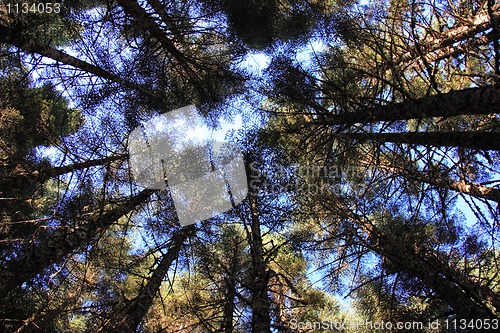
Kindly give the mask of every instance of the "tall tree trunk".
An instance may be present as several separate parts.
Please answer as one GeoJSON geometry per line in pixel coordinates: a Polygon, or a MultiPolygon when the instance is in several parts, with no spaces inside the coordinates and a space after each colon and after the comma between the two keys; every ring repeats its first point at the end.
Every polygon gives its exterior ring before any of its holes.
{"type": "Polygon", "coordinates": [[[499,42],[500,37],[498,37],[500,34],[500,15],[498,14],[498,10],[500,6],[495,0],[488,0],[487,6],[487,10],[488,14],[491,24],[491,29],[492,29],[491,33],[496,35],[497,37],[493,42],[494,61],[494,65],[493,67],[496,75],[495,82],[498,85],[500,82],[500,40],[499,42]]]}
{"type": "MultiPolygon", "coordinates": [[[[411,170],[403,166],[393,165],[389,162],[380,162],[376,164],[376,168],[377,168],[395,175],[403,177],[409,180],[421,182],[429,184],[439,188],[443,188],[465,194],[478,198],[495,201],[500,203],[500,189],[490,187],[479,184],[476,184],[464,181],[458,181],[450,179],[447,174],[440,173],[438,174],[426,172],[418,170],[411,170]]],[[[368,162],[362,162],[364,166],[368,167],[374,164],[368,162]]],[[[401,156],[402,157],[395,157],[399,159],[398,164],[405,158],[401,156]]]]}
{"type": "MultiPolygon", "coordinates": [[[[492,31],[487,33],[482,36],[472,39],[457,45],[452,45],[430,52],[426,53],[421,56],[426,63],[433,63],[444,59],[451,58],[455,58],[460,55],[465,54],[481,46],[493,43],[500,38],[500,33],[496,31],[492,31]]],[[[416,61],[419,59],[415,59],[415,63],[416,61]]]]}
{"type": "Polygon", "coordinates": [[[402,66],[420,56],[424,56],[424,57],[432,52],[448,48],[459,42],[472,38],[478,34],[486,31],[492,28],[494,19],[500,19],[500,5],[498,4],[491,8],[490,14],[487,10],[483,10],[473,17],[469,18],[464,22],[464,20],[457,20],[457,26],[451,28],[443,32],[435,33],[436,37],[431,37],[427,36],[426,40],[420,42],[419,48],[422,52],[418,52],[415,50],[411,50],[396,57],[391,61],[390,61],[382,68],[388,69],[394,66],[402,66]]]}
{"type": "Polygon", "coordinates": [[[411,132],[389,133],[347,133],[337,134],[337,136],[357,140],[367,141],[371,140],[383,143],[391,142],[392,143],[400,143],[420,145],[443,146],[459,147],[468,149],[483,150],[500,150],[500,132],[467,132],[449,131],[447,132],[411,132]]]}
{"type": "Polygon", "coordinates": [[[239,268],[238,259],[240,254],[239,249],[238,238],[235,238],[234,247],[231,259],[231,263],[228,275],[224,276],[225,291],[225,295],[224,314],[222,325],[222,330],[226,333],[233,333],[234,329],[234,323],[233,325],[234,317],[235,304],[236,292],[236,288],[237,272],[239,272],[239,268]]]}
{"type": "Polygon", "coordinates": [[[236,279],[232,278],[234,276],[224,277],[225,289],[225,294],[224,315],[221,330],[226,333],[232,333],[234,330],[234,320],[235,300],[236,292],[235,287],[236,279]]]}
{"type": "Polygon", "coordinates": [[[108,322],[105,326],[101,328],[98,332],[120,333],[125,332],[135,332],[137,328],[147,313],[159,291],[164,278],[172,264],[176,260],[185,241],[188,237],[194,235],[196,230],[194,225],[189,225],[175,232],[173,236],[167,253],[163,255],[159,264],[154,270],[152,275],[148,279],[147,284],[140,291],[138,295],[126,308],[111,316],[112,322],[108,322]]]}
{"type": "Polygon", "coordinates": [[[437,187],[449,189],[454,191],[472,196],[477,198],[481,198],[494,201],[500,203],[500,189],[498,189],[478,184],[471,183],[463,181],[455,181],[450,179],[443,175],[437,177],[426,174],[411,174],[405,173],[405,177],[429,184],[437,187]]]}
{"type": "Polygon", "coordinates": [[[158,0],[147,0],[148,3],[160,17],[162,21],[162,23],[166,25],[170,31],[175,37],[175,39],[179,41],[184,40],[188,36],[184,36],[183,32],[172,22],[175,22],[175,19],[169,16],[165,9],[165,5],[160,2],[162,1],[158,0]]]}
{"type": "Polygon", "coordinates": [[[408,179],[423,182],[440,188],[444,188],[475,197],[495,201],[500,203],[500,189],[490,187],[478,184],[471,183],[463,181],[457,181],[449,179],[446,175],[433,175],[417,172],[402,171],[400,174],[408,179]]]}
{"type": "Polygon", "coordinates": [[[451,268],[447,263],[447,259],[437,253],[433,250],[419,245],[405,243],[391,235],[382,232],[368,220],[347,209],[339,204],[337,208],[348,216],[368,237],[362,241],[371,249],[394,263],[408,273],[418,278],[444,301],[449,304],[461,319],[496,318],[500,317],[500,296],[489,288],[471,280],[463,273],[451,268]]]}
{"type": "Polygon", "coordinates": [[[410,100],[400,103],[370,107],[356,112],[347,112],[335,115],[330,115],[324,120],[310,122],[311,125],[352,125],[358,123],[364,124],[373,122],[386,121],[392,121],[414,119],[419,119],[431,117],[447,117],[465,115],[500,114],[500,86],[489,86],[485,87],[471,88],[453,91],[447,93],[429,96],[414,100],[410,100]]]}
{"type": "Polygon", "coordinates": [[[59,261],[73,251],[88,243],[101,231],[106,229],[125,215],[131,212],[138,206],[146,202],[155,191],[146,189],[131,198],[119,206],[107,212],[93,212],[80,217],[74,217],[75,223],[70,227],[61,227],[53,232],[46,232],[39,237],[40,242],[32,242],[23,250],[25,254],[21,257],[8,260],[0,272],[0,299],[4,297],[7,293],[33,278],[36,274],[40,273],[48,266],[59,261]]]}
{"type": "Polygon", "coordinates": [[[6,43],[14,46],[26,52],[39,54],[61,63],[77,68],[83,71],[122,85],[131,89],[139,91],[154,100],[158,100],[160,98],[150,93],[151,91],[143,87],[106,70],[102,68],[72,56],[62,51],[56,49],[47,45],[43,45],[35,40],[23,36],[21,31],[15,31],[8,27],[0,24],[0,43],[6,43]]]}
{"type": "Polygon", "coordinates": [[[283,333],[288,333],[292,332],[286,309],[285,300],[286,302],[286,293],[290,291],[284,284],[285,282],[281,281],[279,276],[275,276],[276,281],[274,282],[274,286],[273,290],[274,294],[273,306],[274,314],[276,320],[273,327],[279,329],[283,333]]]}
{"type": "Polygon", "coordinates": [[[136,0],[117,0],[118,4],[124,9],[125,13],[136,19],[136,24],[149,32],[151,36],[158,40],[164,49],[179,62],[183,66],[187,64],[189,58],[179,51],[172,41],[142,6],[136,0]]]}
{"type": "Polygon", "coordinates": [[[5,176],[0,179],[0,189],[5,188],[20,188],[23,183],[43,182],[50,178],[55,177],[79,170],[86,169],[94,166],[107,165],[112,162],[124,160],[128,157],[128,154],[117,154],[114,155],[98,159],[89,160],[58,167],[46,168],[41,168],[31,171],[24,167],[16,168],[15,172],[5,176]]]}
{"type": "Polygon", "coordinates": [[[191,65],[196,63],[192,57],[188,57],[180,51],[177,48],[173,42],[154,20],[138,2],[134,0],[117,0],[117,1],[127,14],[136,19],[136,24],[146,30],[159,42],[166,52],[168,52],[177,62],[180,67],[185,70],[190,78],[190,83],[203,91],[205,90],[200,81],[198,76],[191,66],[191,65]]]}
{"type": "MultiPolygon", "coordinates": [[[[137,26],[146,30],[155,39],[177,64],[173,69],[180,73],[180,77],[187,77],[188,82],[196,88],[199,94],[205,98],[211,99],[215,97],[217,93],[209,86],[204,83],[204,80],[200,74],[205,71],[210,71],[212,75],[223,76],[234,79],[241,79],[229,71],[224,69],[220,66],[220,62],[209,62],[197,57],[191,53],[184,52],[178,49],[177,45],[179,41],[171,39],[165,32],[163,28],[158,25],[150,14],[135,0],[117,0],[120,6],[124,9],[125,13],[135,19],[137,26]]],[[[156,1],[148,1],[160,17],[167,18],[162,5],[156,1]]],[[[171,24],[167,26],[177,37],[182,35],[175,25],[171,24]]]]}
{"type": "Polygon", "coordinates": [[[253,194],[249,193],[249,198],[251,214],[251,243],[252,265],[252,275],[253,279],[252,292],[252,319],[251,323],[252,329],[252,333],[270,333],[270,303],[268,295],[268,289],[269,271],[264,260],[263,247],[259,218],[257,198],[253,194]]]}
{"type": "MultiPolygon", "coordinates": [[[[270,272],[264,259],[264,253],[263,244],[260,226],[259,215],[258,194],[255,189],[256,183],[254,180],[249,186],[248,200],[249,200],[251,219],[250,230],[250,248],[252,260],[252,265],[251,274],[252,278],[251,295],[252,318],[251,323],[252,333],[270,333],[270,302],[268,294],[268,285],[270,272]]],[[[254,179],[252,171],[247,167],[247,173],[249,177],[249,184],[251,179],[254,179]]]]}

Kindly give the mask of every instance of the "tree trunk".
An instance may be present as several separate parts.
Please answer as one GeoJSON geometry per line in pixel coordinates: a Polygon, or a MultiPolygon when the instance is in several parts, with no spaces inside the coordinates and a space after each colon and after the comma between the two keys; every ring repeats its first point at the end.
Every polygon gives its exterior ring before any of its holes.
{"type": "Polygon", "coordinates": [[[420,43],[420,53],[415,50],[409,51],[398,56],[388,63],[384,68],[388,69],[394,66],[402,66],[420,56],[426,56],[426,55],[444,48],[448,48],[459,42],[472,38],[476,35],[492,28],[493,18],[500,19],[500,6],[498,4],[492,7],[491,14],[484,10],[473,17],[468,19],[467,22],[462,22],[465,20],[456,20],[459,22],[457,27],[453,27],[443,32],[435,32],[439,36],[435,38],[429,37],[420,43]]]}
{"type": "Polygon", "coordinates": [[[449,304],[461,319],[496,318],[500,315],[500,299],[499,295],[487,287],[472,281],[464,274],[450,267],[447,263],[446,258],[440,257],[434,250],[413,244],[404,243],[390,235],[382,232],[368,220],[339,205],[339,209],[345,213],[368,237],[362,241],[371,249],[394,263],[403,270],[420,279],[425,285],[431,289],[444,301],[449,304]]]}
{"type": "Polygon", "coordinates": [[[480,46],[486,45],[492,43],[500,38],[500,32],[492,31],[480,37],[475,38],[457,45],[451,45],[422,55],[422,58],[428,63],[433,63],[444,59],[451,58],[455,58],[460,55],[470,52],[470,50],[476,49],[480,46]]]}
{"type": "Polygon", "coordinates": [[[260,226],[257,199],[253,194],[249,193],[249,197],[251,213],[251,241],[252,267],[253,284],[251,289],[252,295],[252,319],[251,323],[252,329],[252,333],[270,333],[270,302],[268,296],[268,286],[269,272],[264,261],[263,248],[260,226]]]}
{"type": "Polygon", "coordinates": [[[138,206],[146,202],[155,191],[146,189],[133,197],[121,205],[107,212],[94,212],[81,217],[73,217],[76,221],[72,227],[61,227],[53,232],[44,232],[39,238],[40,242],[30,242],[24,250],[24,254],[22,257],[8,260],[0,272],[0,299],[14,289],[33,278],[36,274],[40,273],[47,267],[59,261],[73,251],[88,243],[101,231],[106,229],[125,215],[131,212],[138,206]]]}
{"type": "Polygon", "coordinates": [[[377,106],[372,107],[356,112],[350,112],[334,115],[329,115],[325,120],[317,121],[312,121],[308,124],[315,125],[353,125],[357,123],[363,124],[382,121],[392,121],[414,119],[421,119],[431,117],[449,117],[463,115],[500,114],[500,86],[489,86],[485,87],[471,88],[454,91],[448,93],[429,96],[414,100],[409,100],[401,103],[377,106]]]}
{"type": "Polygon", "coordinates": [[[225,292],[226,290],[224,309],[224,315],[221,330],[226,333],[233,333],[234,331],[233,323],[234,319],[235,299],[236,294],[235,289],[235,284],[236,280],[231,277],[224,277],[225,287],[225,292]]]}
{"type": "Polygon", "coordinates": [[[276,320],[273,327],[279,329],[283,333],[288,333],[292,332],[290,327],[290,323],[288,319],[285,302],[286,300],[286,294],[289,290],[280,279],[280,277],[276,275],[274,285],[273,291],[275,295],[273,302],[273,307],[274,313],[276,320]]]}
{"type": "Polygon", "coordinates": [[[62,175],[67,173],[92,167],[94,166],[105,165],[115,161],[124,160],[128,157],[128,154],[118,154],[98,159],[83,161],[85,162],[79,162],[68,165],[58,167],[46,168],[40,168],[33,171],[30,171],[22,167],[16,168],[15,172],[5,176],[0,181],[0,189],[9,188],[21,188],[22,184],[29,183],[38,182],[42,183],[48,179],[62,175]]]}
{"type": "MultiPolygon", "coordinates": [[[[402,167],[391,165],[390,162],[384,162],[376,164],[376,168],[389,172],[397,176],[400,176],[412,181],[416,181],[429,184],[439,188],[443,188],[465,194],[478,198],[495,201],[500,203],[500,189],[498,189],[482,185],[463,181],[456,181],[451,179],[445,174],[430,174],[430,173],[418,170],[412,170],[402,167]]],[[[372,164],[366,161],[365,166],[369,166],[372,164]]],[[[404,160],[404,157],[399,158],[404,160]]]]}
{"type": "Polygon", "coordinates": [[[120,311],[116,314],[111,316],[112,321],[98,331],[99,332],[119,333],[126,332],[135,332],[137,328],[147,313],[159,291],[164,278],[172,264],[176,260],[185,241],[188,237],[195,234],[195,226],[191,225],[175,232],[173,236],[167,253],[163,255],[160,262],[153,272],[146,285],[140,291],[138,296],[126,307],[124,311],[120,311]]]}
{"type": "Polygon", "coordinates": [[[165,9],[165,5],[160,2],[162,1],[158,0],[147,0],[148,3],[160,17],[163,23],[167,26],[170,31],[175,37],[175,39],[179,41],[184,40],[187,36],[184,35],[181,30],[179,30],[177,26],[171,23],[175,22],[173,18],[169,16],[165,9]]]}
{"type": "Polygon", "coordinates": [[[134,0],[117,0],[117,1],[127,14],[136,19],[136,24],[149,32],[161,45],[178,63],[187,73],[191,79],[191,83],[200,88],[202,88],[198,82],[196,73],[193,70],[189,64],[193,62],[193,58],[189,58],[177,49],[177,48],[173,42],[140,4],[134,0]]]}
{"type": "Polygon", "coordinates": [[[337,136],[357,140],[367,141],[371,140],[383,143],[391,142],[392,143],[400,143],[420,145],[461,147],[462,148],[478,150],[500,150],[500,132],[467,132],[450,131],[446,132],[410,132],[388,133],[347,133],[337,134],[337,136]]]}
{"type": "MultiPolygon", "coordinates": [[[[251,323],[252,333],[270,333],[270,301],[268,295],[268,284],[270,272],[264,259],[264,252],[259,217],[258,194],[255,189],[256,185],[254,180],[253,184],[249,184],[249,191],[248,195],[251,217],[250,248],[252,260],[252,269],[251,273],[252,279],[251,293],[252,317],[251,323]]],[[[248,167],[247,172],[249,179],[252,179],[253,174],[248,167]]]]}
{"type": "Polygon", "coordinates": [[[141,5],[137,1],[133,0],[117,0],[118,4],[124,9],[125,13],[131,16],[136,20],[136,24],[149,32],[151,36],[158,40],[164,49],[172,55],[179,63],[184,64],[187,57],[177,49],[173,42],[169,39],[165,33],[160,27],[141,5]]]}
{"type": "Polygon", "coordinates": [[[230,270],[227,273],[230,275],[224,277],[225,289],[225,293],[224,316],[222,324],[222,330],[226,333],[233,333],[234,329],[233,325],[235,305],[237,272],[239,272],[239,266],[238,261],[239,253],[238,249],[239,245],[238,242],[238,238],[235,239],[233,254],[232,254],[230,270]]]}
{"type": "Polygon", "coordinates": [[[77,58],[66,53],[49,46],[43,45],[34,40],[26,38],[20,31],[15,31],[6,26],[0,24],[0,43],[7,43],[16,47],[26,52],[38,54],[47,57],[56,61],[79,69],[83,71],[117,83],[131,89],[139,91],[154,100],[160,99],[152,94],[149,90],[104,69],[77,58]]]}
{"type": "Polygon", "coordinates": [[[389,237],[375,230],[370,233],[370,244],[377,244],[373,249],[383,256],[396,264],[404,270],[420,279],[426,286],[430,288],[442,299],[451,306],[460,318],[470,319],[487,318],[497,318],[500,314],[500,300],[497,294],[489,289],[477,284],[472,283],[461,273],[453,270],[440,258],[430,251],[422,248],[416,248],[410,244],[401,244],[396,240],[389,237]]]}
{"type": "MultiPolygon", "coordinates": [[[[220,76],[224,75],[229,77],[236,78],[233,74],[225,70],[221,70],[219,63],[214,62],[210,63],[198,58],[193,55],[178,49],[177,45],[179,41],[171,39],[159,25],[155,21],[149,13],[135,0],[117,0],[120,6],[124,9],[125,13],[134,18],[137,26],[146,30],[153,38],[159,42],[162,47],[176,63],[175,70],[181,72],[181,77],[187,77],[188,82],[196,88],[199,94],[208,99],[214,98],[217,93],[210,87],[203,83],[203,79],[199,73],[212,70],[210,74],[220,76]]],[[[162,5],[157,3],[157,1],[150,1],[152,6],[159,15],[165,17],[162,5]]],[[[181,35],[174,25],[167,26],[177,36],[181,35]]]]}
{"type": "Polygon", "coordinates": [[[408,179],[423,182],[440,188],[444,188],[475,197],[495,201],[500,203],[500,189],[490,187],[463,181],[455,181],[450,179],[445,175],[436,176],[422,173],[411,173],[406,171],[402,171],[401,175],[408,179]]]}

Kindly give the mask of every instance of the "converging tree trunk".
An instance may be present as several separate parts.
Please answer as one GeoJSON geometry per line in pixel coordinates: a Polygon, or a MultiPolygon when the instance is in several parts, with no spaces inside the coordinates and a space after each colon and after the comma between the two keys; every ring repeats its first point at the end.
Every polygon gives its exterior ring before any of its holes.
{"type": "Polygon", "coordinates": [[[160,289],[162,282],[172,264],[178,257],[184,243],[189,236],[193,236],[196,230],[194,225],[191,225],[174,232],[167,253],[162,256],[160,261],[150,277],[149,277],[145,286],[141,288],[137,297],[128,305],[123,309],[118,310],[118,313],[111,315],[111,318],[105,326],[97,332],[117,333],[128,332],[135,332],[141,322],[151,306],[160,289]]]}
{"type": "Polygon", "coordinates": [[[239,270],[238,258],[240,254],[238,249],[239,245],[238,242],[238,238],[235,239],[229,270],[224,277],[225,300],[224,309],[224,315],[222,323],[222,330],[226,333],[230,333],[234,332],[234,317],[236,292],[236,288],[237,274],[239,270]]]}
{"type": "Polygon", "coordinates": [[[487,31],[492,28],[494,20],[500,19],[500,5],[498,4],[491,8],[490,13],[486,10],[481,11],[473,17],[467,18],[464,20],[457,20],[455,26],[440,33],[435,37],[428,36],[425,40],[421,41],[417,48],[402,54],[389,61],[384,68],[388,69],[394,66],[402,66],[413,60],[421,56],[425,57],[435,51],[441,52],[445,49],[449,49],[455,44],[472,38],[478,34],[487,31]]]}
{"type": "Polygon", "coordinates": [[[39,236],[39,242],[30,242],[23,251],[24,253],[21,257],[8,260],[0,272],[0,279],[2,283],[0,286],[0,299],[4,297],[7,293],[33,278],[36,274],[41,273],[46,267],[59,261],[73,251],[90,242],[101,231],[106,229],[122,217],[130,213],[140,205],[146,202],[155,191],[147,189],[129,199],[124,203],[117,207],[107,212],[93,212],[81,217],[73,216],[74,221],[72,227],[59,227],[53,232],[42,231],[39,236]]]}
{"type": "MultiPolygon", "coordinates": [[[[483,199],[495,201],[500,203],[500,189],[461,180],[461,181],[454,180],[444,173],[435,171],[433,172],[422,171],[403,167],[401,161],[405,158],[402,156],[398,158],[398,165],[393,165],[389,162],[378,161],[376,168],[386,172],[391,173],[397,176],[403,177],[409,180],[421,182],[440,188],[448,189],[460,193],[483,199]]],[[[369,167],[373,164],[369,161],[365,162],[361,161],[362,166],[369,167]]]]}
{"type": "Polygon", "coordinates": [[[29,168],[17,167],[14,173],[4,176],[0,181],[0,189],[7,188],[20,188],[22,183],[29,183],[38,182],[42,183],[48,179],[60,176],[72,172],[85,169],[96,166],[103,166],[108,165],[112,162],[124,160],[128,157],[128,154],[115,154],[107,157],[79,162],[63,166],[46,168],[46,167],[33,170],[26,170],[29,168]]]}
{"type": "Polygon", "coordinates": [[[500,132],[466,132],[451,131],[447,132],[411,132],[389,133],[346,133],[338,134],[338,136],[356,140],[368,141],[371,140],[383,143],[399,143],[420,145],[462,147],[461,148],[480,150],[500,150],[500,132]]]}
{"type": "Polygon", "coordinates": [[[452,307],[459,318],[469,319],[486,318],[497,318],[500,314],[500,296],[489,288],[473,281],[465,274],[449,266],[444,258],[434,251],[419,245],[406,243],[397,238],[378,229],[373,223],[345,208],[338,206],[367,236],[365,241],[368,247],[382,256],[393,262],[403,270],[419,278],[426,286],[430,288],[443,300],[452,307]]]}
{"type": "Polygon", "coordinates": [[[486,87],[470,88],[441,94],[424,97],[414,100],[408,100],[401,103],[376,106],[368,106],[364,109],[356,112],[345,112],[341,114],[333,115],[328,115],[324,120],[316,121],[311,121],[310,124],[317,125],[353,125],[357,123],[364,124],[383,121],[392,121],[414,119],[421,119],[431,117],[449,117],[463,115],[479,115],[500,113],[500,86],[488,86],[486,87]]]}
{"type": "MultiPolygon", "coordinates": [[[[252,333],[270,333],[270,302],[268,292],[268,284],[270,276],[270,272],[264,259],[264,251],[259,216],[259,205],[257,188],[258,186],[255,181],[250,184],[249,189],[248,198],[250,209],[250,247],[252,262],[251,273],[252,285],[250,286],[251,296],[252,319],[251,321],[252,333]]],[[[249,179],[253,179],[253,174],[249,167],[247,170],[249,179]]]]}
{"type": "Polygon", "coordinates": [[[123,8],[126,13],[136,19],[137,24],[141,26],[145,29],[160,43],[164,50],[170,54],[177,62],[180,67],[186,72],[190,79],[190,83],[204,91],[205,89],[201,84],[200,79],[193,68],[191,66],[196,63],[195,59],[187,56],[177,49],[174,43],[139,3],[133,0],[118,0],[118,2],[123,8]]]}
{"type": "Polygon", "coordinates": [[[14,46],[28,53],[35,53],[72,67],[77,68],[83,71],[97,76],[116,83],[128,88],[139,91],[143,94],[155,100],[159,99],[158,97],[152,94],[150,90],[106,70],[102,68],[70,55],[64,52],[47,45],[43,45],[38,42],[23,35],[21,31],[15,31],[8,27],[0,24],[0,43],[6,43],[14,46]]]}

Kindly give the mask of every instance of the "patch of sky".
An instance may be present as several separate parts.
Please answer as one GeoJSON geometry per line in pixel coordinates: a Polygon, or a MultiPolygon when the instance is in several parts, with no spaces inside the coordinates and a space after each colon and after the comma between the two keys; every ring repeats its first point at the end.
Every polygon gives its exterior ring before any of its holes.
{"type": "Polygon", "coordinates": [[[193,138],[202,139],[207,139],[210,141],[224,141],[226,138],[229,131],[241,129],[243,125],[242,122],[242,115],[236,115],[232,120],[228,120],[224,119],[220,120],[220,127],[216,128],[209,129],[206,125],[199,125],[194,129],[189,130],[186,134],[186,137],[189,139],[193,138]]]}
{"type": "Polygon", "coordinates": [[[268,66],[271,60],[270,56],[262,52],[249,52],[243,59],[243,61],[239,64],[239,68],[249,72],[250,74],[257,75],[261,74],[264,69],[268,66]]]}
{"type": "Polygon", "coordinates": [[[312,60],[318,55],[326,50],[327,46],[321,39],[314,39],[304,46],[298,49],[298,51],[296,54],[296,60],[300,63],[304,65],[309,66],[312,60]]]}

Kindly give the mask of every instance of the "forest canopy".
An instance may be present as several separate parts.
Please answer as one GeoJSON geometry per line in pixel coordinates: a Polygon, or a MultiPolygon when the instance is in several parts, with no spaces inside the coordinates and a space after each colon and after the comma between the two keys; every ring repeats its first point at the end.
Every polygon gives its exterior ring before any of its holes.
{"type": "MultiPolygon", "coordinates": [[[[306,0],[89,0],[67,1],[0,0],[0,332],[398,332],[461,332],[496,331],[500,325],[500,114],[500,4],[493,0],[306,0]],[[194,136],[218,131],[226,135],[188,152],[199,157],[200,173],[221,172],[230,209],[184,225],[178,200],[195,201],[214,189],[194,186],[184,198],[164,168],[174,164],[181,180],[189,166],[160,156],[156,158],[160,186],[147,186],[134,174],[131,133],[146,133],[152,119],[167,119],[155,130],[194,136]],[[236,155],[216,154],[213,142],[224,140],[241,155],[246,195],[237,192],[225,170],[236,155]],[[192,104],[199,113],[188,134],[177,122],[168,123],[175,111],[192,104]]],[[[200,203],[217,206],[223,200],[215,195],[200,203]]],[[[144,151],[150,152],[156,141],[144,141],[144,151]]]]}

